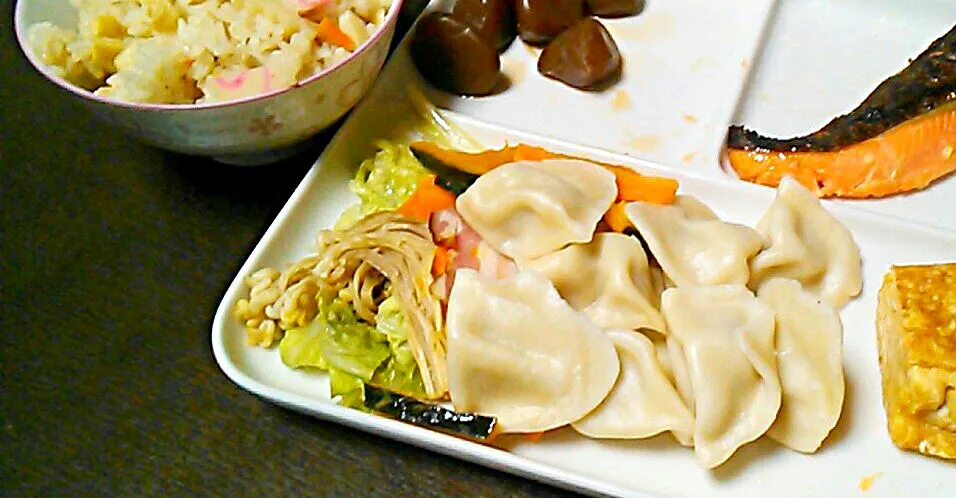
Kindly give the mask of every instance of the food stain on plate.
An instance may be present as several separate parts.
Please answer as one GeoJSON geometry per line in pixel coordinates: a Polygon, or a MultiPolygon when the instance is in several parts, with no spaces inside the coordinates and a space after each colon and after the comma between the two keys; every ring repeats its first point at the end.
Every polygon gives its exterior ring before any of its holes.
{"type": "Polygon", "coordinates": [[[644,135],[630,136],[626,145],[633,149],[644,152],[655,152],[661,148],[663,141],[659,135],[647,134],[649,135],[644,135]]]}
{"type": "Polygon", "coordinates": [[[636,21],[618,24],[608,24],[607,27],[615,39],[625,42],[631,41],[640,42],[656,41],[665,38],[675,32],[677,24],[672,16],[666,13],[660,12],[651,12],[638,17],[636,21]]]}
{"type": "Polygon", "coordinates": [[[696,115],[690,114],[686,114],[682,115],[683,120],[687,122],[688,123],[696,123],[700,120],[699,119],[696,115]]]}
{"type": "Polygon", "coordinates": [[[863,492],[867,492],[872,486],[877,478],[883,474],[881,472],[877,472],[877,473],[867,476],[861,479],[857,487],[863,492]]]}
{"type": "Polygon", "coordinates": [[[631,102],[629,94],[624,90],[620,89],[615,91],[610,100],[610,103],[613,110],[618,111],[623,111],[629,109],[631,106],[631,102]]]}
{"type": "Polygon", "coordinates": [[[693,161],[696,157],[698,152],[694,151],[685,154],[682,156],[681,161],[683,163],[689,163],[693,161]]]}

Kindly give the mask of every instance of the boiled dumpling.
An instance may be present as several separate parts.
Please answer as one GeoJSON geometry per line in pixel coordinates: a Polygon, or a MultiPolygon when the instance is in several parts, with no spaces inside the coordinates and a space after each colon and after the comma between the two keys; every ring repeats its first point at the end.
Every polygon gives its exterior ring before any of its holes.
{"type": "Polygon", "coordinates": [[[849,231],[822,206],[817,198],[798,182],[786,176],[779,185],[774,202],[755,228],[765,239],[765,248],[752,260],[750,288],[756,290],[766,281],[774,277],[791,278],[800,281],[807,290],[823,297],[829,303],[839,309],[862,291],[862,281],[860,252],[849,231]]]}
{"type": "Polygon", "coordinates": [[[774,315],[772,310],[760,301],[742,284],[670,288],[662,295],[662,309],[674,348],[680,353],[675,359],[683,362],[694,405],[695,425],[693,440],[698,461],[708,468],[716,467],[727,460],[739,447],[758,438],[767,431],[775,419],[781,403],[781,390],[774,353],[774,315]]]}
{"type": "Polygon", "coordinates": [[[667,335],[664,339],[664,346],[667,353],[667,368],[678,392],[686,405],[690,408],[692,412],[695,410],[695,400],[690,375],[687,367],[687,363],[681,343],[672,335],[667,335]]]}
{"type": "Polygon", "coordinates": [[[694,425],[693,417],[659,365],[655,346],[649,338],[639,332],[618,330],[608,332],[616,347],[621,365],[621,372],[610,394],[598,407],[584,418],[572,424],[573,428],[583,435],[594,438],[637,439],[650,437],[666,431],[671,431],[679,441],[689,444],[694,425]]]}
{"type": "Polygon", "coordinates": [[[774,278],[763,284],[757,297],[775,311],[776,319],[776,351],[779,375],[783,393],[781,408],[776,420],[766,434],[792,450],[809,453],[815,452],[839,420],[844,400],[845,384],[842,363],[842,326],[836,310],[804,291],[798,281],[774,278]]]}
{"type": "Polygon", "coordinates": [[[655,309],[660,309],[660,297],[664,290],[669,287],[674,287],[673,283],[668,280],[662,269],[655,265],[650,267],[649,271],[653,287],[653,291],[651,295],[651,302],[655,309]]]}
{"type": "Polygon", "coordinates": [[[663,319],[655,306],[658,301],[647,258],[639,240],[631,236],[615,233],[597,233],[589,244],[575,244],[526,263],[522,266],[539,273],[550,279],[562,297],[574,308],[584,313],[600,326],[609,329],[636,329],[645,328],[661,331],[665,331],[663,319]]]}
{"type": "Polygon", "coordinates": [[[758,233],[748,227],[719,220],[704,206],[691,197],[683,201],[688,207],[682,207],[680,201],[674,205],[661,205],[643,202],[635,202],[627,205],[625,211],[630,221],[647,243],[650,250],[668,277],[678,286],[693,285],[746,284],[749,277],[748,260],[761,249],[761,239],[758,233]]]}
{"type": "Polygon", "coordinates": [[[618,194],[614,175],[605,168],[587,161],[566,159],[551,159],[540,161],[520,161],[501,166],[479,177],[474,184],[457,198],[456,207],[463,219],[496,250],[518,261],[537,258],[572,243],[584,243],[590,241],[598,223],[618,194]]]}
{"type": "Polygon", "coordinates": [[[674,205],[681,208],[689,219],[704,220],[720,219],[711,209],[702,202],[692,196],[682,194],[676,196],[674,205]]]}
{"type": "Polygon", "coordinates": [[[619,361],[613,343],[605,331],[566,303],[547,279],[533,272],[522,271],[503,280],[494,280],[481,276],[472,270],[460,269],[457,274],[450,294],[447,315],[447,362],[450,397],[455,409],[496,416],[503,432],[541,432],[574,422],[593,410],[609,393],[619,373],[619,361]]]}

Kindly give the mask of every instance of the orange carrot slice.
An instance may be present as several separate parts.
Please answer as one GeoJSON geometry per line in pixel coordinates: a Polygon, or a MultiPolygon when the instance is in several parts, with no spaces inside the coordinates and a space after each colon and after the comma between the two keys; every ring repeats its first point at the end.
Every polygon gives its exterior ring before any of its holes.
{"type": "Polygon", "coordinates": [[[327,42],[345,49],[351,51],[356,48],[356,43],[349,35],[340,29],[336,21],[329,17],[325,17],[319,23],[317,29],[317,37],[320,41],[327,42]]]}
{"type": "Polygon", "coordinates": [[[618,166],[603,165],[615,174],[618,190],[618,200],[631,202],[640,201],[658,204],[672,204],[676,198],[676,194],[679,184],[675,179],[642,175],[630,169],[618,166]]]}
{"type": "Polygon", "coordinates": [[[399,213],[411,217],[424,220],[428,220],[431,214],[440,210],[454,207],[456,198],[453,194],[435,184],[435,175],[426,175],[420,182],[417,189],[415,191],[398,210],[399,213]]]}
{"type": "Polygon", "coordinates": [[[436,246],[435,254],[434,254],[432,266],[432,274],[435,276],[439,276],[445,274],[450,264],[450,253],[447,248],[440,246],[436,246]]]}

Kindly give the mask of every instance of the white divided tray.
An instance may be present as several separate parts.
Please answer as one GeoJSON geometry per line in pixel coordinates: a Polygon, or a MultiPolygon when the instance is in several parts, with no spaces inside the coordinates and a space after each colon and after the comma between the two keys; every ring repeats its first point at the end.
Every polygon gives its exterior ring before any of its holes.
{"type": "MultiPolygon", "coordinates": [[[[409,84],[420,85],[403,44],[391,59],[374,88],[351,115],[253,251],[226,292],[213,322],[212,341],[216,360],[229,378],[246,390],[294,410],[516,474],[593,495],[698,497],[703,496],[859,496],[861,479],[877,475],[866,497],[945,496],[953,490],[956,472],[951,463],[897,450],[888,438],[882,406],[874,324],[877,292],[889,265],[956,260],[956,224],[945,228],[910,223],[857,208],[855,203],[823,203],[851,231],[863,254],[864,293],[842,311],[847,398],[840,423],[817,455],[802,455],[785,449],[764,438],[744,447],[719,469],[709,471],[698,466],[691,451],[676,444],[668,435],[641,441],[594,441],[567,430],[549,433],[537,442],[505,436],[489,447],[330,403],[327,379],[321,374],[290,370],[282,364],[277,351],[245,346],[245,332],[232,313],[233,304],[246,292],[241,279],[262,266],[281,266],[311,252],[316,231],[330,226],[345,208],[357,201],[346,187],[360,161],[375,153],[374,139],[400,136],[411,112],[405,97],[409,84]]],[[[672,69],[666,76],[648,71],[642,77],[655,82],[626,78],[621,87],[604,95],[581,94],[558,86],[533,72],[532,59],[525,59],[526,71],[507,94],[483,100],[438,99],[443,105],[462,112],[446,112],[448,117],[489,148],[518,141],[679,179],[681,192],[696,196],[726,220],[753,225],[772,202],[774,190],[734,180],[718,167],[719,148],[743,83],[741,59],[750,58],[771,5],[769,1],[741,1],[720,9],[677,0],[665,4],[652,1],[643,15],[669,26],[669,40],[694,39],[703,57],[734,56],[734,64],[718,57],[697,69],[721,81],[696,81],[692,68],[672,69]],[[619,146],[612,135],[624,136],[623,126],[640,134],[660,136],[659,147],[639,153],[619,146]],[[693,114],[704,131],[686,126],[680,137],[670,141],[671,125],[682,126],[678,120],[666,118],[673,112],[693,114]],[[701,158],[682,164],[675,161],[688,143],[702,144],[701,158]],[[638,97],[671,84],[683,84],[670,100],[638,97]],[[699,31],[705,27],[721,34],[730,48],[714,47],[699,31]],[[611,102],[615,91],[629,92],[631,107],[616,111],[611,102]],[[709,88],[716,92],[681,103],[680,94],[709,88]],[[554,98],[554,107],[537,107],[554,98]],[[604,115],[592,115],[600,107],[604,115]]],[[[684,50],[666,44],[659,28],[647,28],[643,40],[657,49],[626,49],[630,67],[639,67],[638,53],[648,60],[665,59],[670,51],[684,50]]],[[[773,121],[749,99],[738,114],[768,127],[768,131],[792,131],[806,125],[773,121]]],[[[775,22],[784,26],[780,14],[804,8],[784,2],[775,22]]],[[[752,88],[759,88],[774,78],[759,71],[752,88]]],[[[506,55],[521,58],[524,47],[517,44],[506,55]]],[[[808,121],[824,114],[805,114],[808,121]]]]}

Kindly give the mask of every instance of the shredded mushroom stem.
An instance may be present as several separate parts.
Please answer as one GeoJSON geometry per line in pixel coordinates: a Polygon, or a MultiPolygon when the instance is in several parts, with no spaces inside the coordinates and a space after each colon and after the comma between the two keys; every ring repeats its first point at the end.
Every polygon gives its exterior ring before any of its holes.
{"type": "Polygon", "coordinates": [[[447,392],[447,377],[445,365],[445,339],[439,300],[429,291],[432,282],[431,267],[436,247],[426,224],[389,211],[370,214],[346,230],[324,230],[318,235],[319,259],[313,273],[327,285],[341,288],[351,285],[349,293],[353,298],[353,305],[359,314],[370,314],[374,324],[373,309],[377,309],[374,289],[381,281],[366,279],[373,278],[372,268],[391,283],[392,293],[397,294],[403,314],[410,323],[408,340],[419,368],[428,397],[434,399],[443,397],[447,392]]]}

